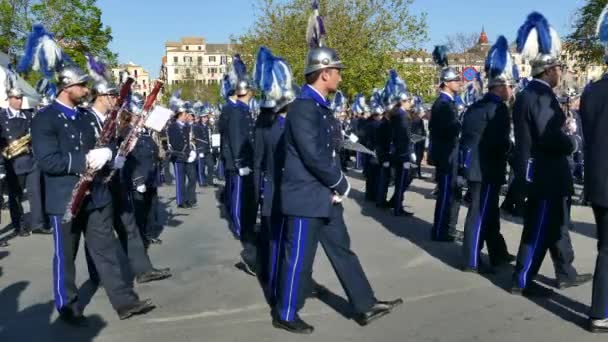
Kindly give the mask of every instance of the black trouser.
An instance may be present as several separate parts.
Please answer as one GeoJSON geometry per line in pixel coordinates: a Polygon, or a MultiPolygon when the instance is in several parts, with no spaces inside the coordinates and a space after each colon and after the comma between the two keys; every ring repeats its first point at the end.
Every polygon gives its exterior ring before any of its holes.
{"type": "Polygon", "coordinates": [[[176,201],[177,205],[192,204],[196,204],[196,164],[194,163],[174,162],[174,167],[176,187],[176,201]]]}
{"type": "Polygon", "coordinates": [[[518,176],[514,176],[511,182],[508,187],[507,194],[506,194],[502,204],[502,208],[507,210],[511,209],[520,210],[524,207],[526,195],[525,196],[526,189],[525,191],[526,184],[525,180],[518,176]]]}
{"type": "Polygon", "coordinates": [[[608,318],[608,208],[601,207],[594,205],[592,207],[596,222],[597,228],[597,245],[598,253],[595,267],[593,284],[591,310],[589,314],[591,318],[598,319],[603,319],[608,318]]]}
{"type": "Polygon", "coordinates": [[[233,175],[237,175],[234,170],[225,170],[225,185],[223,190],[223,194],[224,208],[231,226],[231,229],[233,229],[232,224],[232,213],[231,208],[232,198],[231,200],[232,192],[232,187],[233,175]]]}
{"type": "Polygon", "coordinates": [[[170,158],[166,156],[166,158],[162,160],[162,172],[164,179],[163,178],[163,183],[169,185],[173,184],[173,181],[175,177],[176,176],[172,174],[170,158]]]}
{"type": "Polygon", "coordinates": [[[393,208],[393,215],[400,215],[403,211],[403,204],[404,194],[411,182],[410,171],[410,163],[406,163],[399,161],[394,165],[395,175],[395,186],[393,195],[390,201],[393,208]]]}
{"type": "Polygon", "coordinates": [[[203,158],[199,157],[197,159],[197,170],[198,182],[199,186],[205,186],[214,184],[214,172],[215,174],[213,157],[209,154],[205,153],[203,158]]]}
{"type": "Polygon", "coordinates": [[[423,141],[418,142],[414,145],[414,149],[416,157],[417,174],[420,179],[422,177],[421,168],[422,161],[424,157],[425,147],[425,140],[421,140],[423,141]]]}
{"type": "Polygon", "coordinates": [[[386,199],[388,191],[390,180],[391,174],[391,170],[390,166],[386,167],[379,165],[379,169],[378,171],[379,175],[377,185],[376,206],[380,207],[384,207],[386,203],[386,199]]]}
{"type": "Polygon", "coordinates": [[[568,227],[569,220],[567,206],[567,197],[560,197],[544,199],[529,197],[525,207],[524,225],[513,279],[516,286],[524,288],[535,278],[548,249],[553,261],[557,280],[570,280],[575,278],[577,274],[572,264],[574,257],[568,227]]]}
{"type": "Polygon", "coordinates": [[[135,191],[132,192],[133,204],[135,211],[135,219],[141,235],[144,240],[156,237],[156,233],[154,230],[159,224],[157,216],[158,208],[158,191],[156,187],[147,187],[146,192],[142,194],[142,193],[135,191]]]}
{"type": "Polygon", "coordinates": [[[41,181],[41,175],[39,169],[35,168],[29,173],[17,175],[10,168],[7,174],[6,183],[8,187],[9,201],[9,210],[13,228],[18,232],[22,229],[29,230],[43,228],[47,226],[44,214],[41,181]],[[30,207],[30,220],[25,227],[21,227],[21,220],[24,214],[21,199],[25,189],[27,189],[27,196],[30,207]]]}
{"type": "Polygon", "coordinates": [[[322,245],[339,280],[355,312],[360,313],[368,311],[376,301],[373,291],[357,257],[350,247],[350,239],[343,218],[343,205],[334,205],[329,218],[310,218],[287,216],[282,247],[283,257],[278,281],[277,302],[274,312],[281,320],[292,321],[297,316],[297,312],[302,308],[312,285],[312,269],[318,242],[322,245]]]}
{"type": "Polygon", "coordinates": [[[376,201],[378,193],[378,180],[380,172],[381,165],[374,159],[372,162],[372,158],[368,158],[366,165],[365,180],[365,199],[371,201],[376,201]]]}
{"type": "Polygon", "coordinates": [[[49,215],[54,229],[53,288],[56,308],[60,311],[64,309],[74,309],[78,305],[77,301],[78,289],[75,282],[76,278],[75,262],[81,234],[83,234],[91,258],[94,263],[113,308],[117,310],[138,300],[138,295],[133,291],[132,276],[126,256],[120,245],[119,241],[114,236],[112,206],[108,205],[104,208],[92,210],[82,210],[71,222],[62,222],[62,215],[49,215]]]}
{"type": "Polygon", "coordinates": [[[456,224],[457,224],[461,198],[462,197],[461,190],[457,183],[457,177],[455,173],[445,173],[437,171],[436,174],[436,179],[438,183],[438,190],[434,214],[434,221],[432,229],[432,239],[442,239],[452,235],[456,232],[456,224]]]}
{"type": "Polygon", "coordinates": [[[468,210],[464,230],[463,253],[463,265],[470,268],[477,269],[480,262],[480,254],[484,244],[486,243],[491,263],[496,265],[504,261],[508,254],[507,247],[504,239],[500,232],[499,194],[501,185],[469,181],[468,184],[471,195],[471,203],[468,210]]]}

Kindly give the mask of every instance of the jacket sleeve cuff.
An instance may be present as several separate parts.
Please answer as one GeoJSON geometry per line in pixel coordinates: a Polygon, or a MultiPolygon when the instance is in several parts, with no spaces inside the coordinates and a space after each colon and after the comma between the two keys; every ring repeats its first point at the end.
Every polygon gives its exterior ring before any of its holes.
{"type": "Polygon", "coordinates": [[[339,181],[330,187],[333,191],[337,192],[339,195],[343,195],[347,190],[349,186],[347,179],[342,172],[341,172],[339,181]]]}
{"type": "Polygon", "coordinates": [[[70,174],[83,174],[86,170],[86,157],[83,153],[79,153],[69,152],[68,155],[68,162],[67,173],[70,174]]]}
{"type": "Polygon", "coordinates": [[[145,184],[143,175],[142,176],[138,177],[133,178],[132,183],[133,181],[133,187],[136,188],[141,185],[143,185],[145,184]]]}

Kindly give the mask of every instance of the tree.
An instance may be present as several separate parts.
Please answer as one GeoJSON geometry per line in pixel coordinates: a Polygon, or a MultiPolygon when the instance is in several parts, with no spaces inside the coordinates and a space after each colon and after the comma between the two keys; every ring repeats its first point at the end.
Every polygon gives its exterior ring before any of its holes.
{"type": "Polygon", "coordinates": [[[447,46],[450,53],[463,53],[469,50],[475,46],[478,42],[479,38],[479,33],[472,32],[470,33],[456,33],[446,36],[446,41],[445,45],[447,46]]]}
{"type": "MultiPolygon", "coordinates": [[[[323,17],[328,34],[324,39],[325,45],[336,49],[346,68],[343,73],[342,91],[350,97],[359,92],[365,92],[369,95],[374,87],[382,87],[384,81],[390,68],[397,68],[399,64],[394,51],[417,48],[427,37],[426,14],[412,14],[409,9],[414,0],[334,0],[321,2],[320,12],[323,17]]],[[[237,38],[236,42],[245,62],[251,66],[259,46],[268,46],[273,53],[286,59],[290,65],[298,84],[304,84],[304,60],[309,48],[305,40],[305,34],[308,18],[311,13],[310,0],[258,0],[254,8],[255,21],[248,32],[237,38]]],[[[407,79],[407,75],[401,75],[407,79]]]]}
{"type": "Polygon", "coordinates": [[[565,42],[565,46],[566,50],[577,55],[579,67],[585,67],[590,64],[603,64],[604,48],[597,40],[595,36],[596,25],[599,17],[608,0],[586,0],[585,4],[575,12],[573,23],[573,32],[568,35],[565,42]]]}
{"type": "Polygon", "coordinates": [[[215,84],[204,84],[196,82],[196,80],[185,80],[187,81],[182,81],[178,84],[169,85],[164,91],[163,101],[166,106],[170,98],[173,93],[178,90],[181,90],[181,99],[189,101],[193,103],[197,101],[208,102],[212,104],[216,104],[219,103],[221,98],[219,85],[215,84]]]}
{"type": "Polygon", "coordinates": [[[110,27],[104,25],[101,20],[101,11],[96,5],[96,0],[0,0],[0,45],[0,49],[14,56],[21,54],[21,52],[33,23],[42,23],[48,31],[53,33],[58,43],[71,58],[77,63],[84,67],[86,52],[105,59],[112,65],[116,62],[117,55],[112,52],[108,46],[112,39],[112,32],[110,27]]]}

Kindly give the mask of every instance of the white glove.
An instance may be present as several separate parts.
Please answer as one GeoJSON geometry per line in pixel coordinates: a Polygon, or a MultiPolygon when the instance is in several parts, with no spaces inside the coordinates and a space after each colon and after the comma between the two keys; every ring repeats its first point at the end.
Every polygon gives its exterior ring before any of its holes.
{"type": "Polygon", "coordinates": [[[204,156],[204,153],[199,153],[198,157],[199,155],[199,158],[204,158],[205,154],[204,156]]]}
{"type": "Polygon", "coordinates": [[[386,161],[388,162],[383,162],[382,165],[385,169],[386,168],[390,167],[390,162],[386,161]]]}
{"type": "Polygon", "coordinates": [[[196,152],[192,151],[191,150],[187,161],[189,163],[190,163],[194,162],[196,158],[196,152]]]}
{"type": "Polygon", "coordinates": [[[350,183],[348,181],[347,183],[347,188],[343,195],[340,195],[336,193],[332,196],[332,203],[337,204],[337,203],[341,203],[345,198],[347,198],[349,193],[351,189],[350,183]]]}
{"type": "Polygon", "coordinates": [[[248,176],[251,172],[252,170],[248,167],[244,167],[246,168],[239,168],[239,170],[238,171],[240,176],[248,176]]]}
{"type": "Polygon", "coordinates": [[[458,186],[462,186],[462,185],[466,184],[466,182],[465,178],[461,176],[457,176],[457,184],[458,186]]]}
{"type": "Polygon", "coordinates": [[[141,184],[143,185],[140,185],[136,187],[136,191],[140,193],[145,193],[147,189],[145,184],[141,184]]]}
{"type": "Polygon", "coordinates": [[[410,159],[412,163],[416,163],[417,162],[417,158],[415,153],[413,153],[410,155],[410,159]]]}
{"type": "Polygon", "coordinates": [[[403,165],[403,169],[408,170],[411,168],[411,163],[407,162],[404,162],[403,165]]]}
{"type": "Polygon", "coordinates": [[[7,175],[3,173],[1,174],[0,175],[0,180],[4,179],[6,176],[7,175]]]}
{"type": "Polygon", "coordinates": [[[95,170],[101,169],[105,164],[111,160],[112,156],[112,151],[108,148],[99,148],[97,149],[90,150],[86,156],[87,164],[95,170]]]}
{"type": "Polygon", "coordinates": [[[577,130],[577,126],[576,121],[572,119],[568,119],[566,122],[566,129],[569,134],[574,134],[577,130]]]}
{"type": "Polygon", "coordinates": [[[354,143],[356,143],[360,140],[359,139],[356,135],[351,133],[349,137],[349,140],[354,143]]]}
{"type": "Polygon", "coordinates": [[[119,155],[117,155],[114,160],[114,169],[122,169],[126,161],[126,157],[119,155]]]}

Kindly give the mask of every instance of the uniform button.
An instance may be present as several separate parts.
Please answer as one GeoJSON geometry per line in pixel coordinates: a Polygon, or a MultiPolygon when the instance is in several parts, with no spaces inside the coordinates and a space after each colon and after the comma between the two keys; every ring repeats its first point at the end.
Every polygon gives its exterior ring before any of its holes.
{"type": "Polygon", "coordinates": [[[79,149],[79,147],[75,147],[75,150],[78,151],[79,149]]]}
{"type": "Polygon", "coordinates": [[[329,147],[329,144],[327,144],[327,147],[329,147]]]}
{"type": "Polygon", "coordinates": [[[9,136],[9,139],[12,139],[12,136],[9,136]]]}
{"type": "Polygon", "coordinates": [[[61,114],[59,114],[58,117],[61,118],[61,114]]]}
{"type": "Polygon", "coordinates": [[[74,139],[75,137],[75,135],[71,135],[71,138],[74,139]]]}
{"type": "Polygon", "coordinates": [[[326,119],[326,115],[323,115],[323,119],[326,119]]]}
{"type": "Polygon", "coordinates": [[[65,122],[64,127],[66,127],[67,129],[68,126],[67,122],[66,124],[65,122]]]}
{"type": "Polygon", "coordinates": [[[6,130],[7,132],[10,131],[8,128],[6,130]]]}

